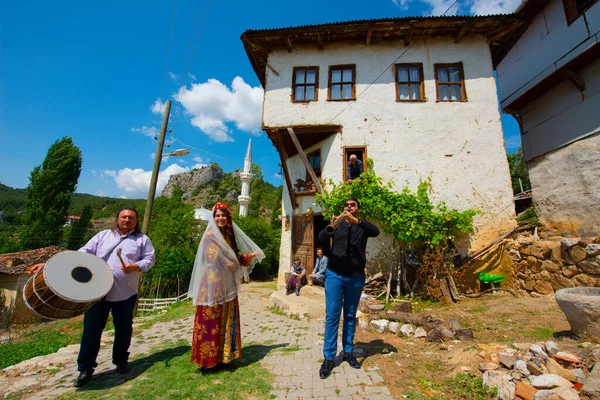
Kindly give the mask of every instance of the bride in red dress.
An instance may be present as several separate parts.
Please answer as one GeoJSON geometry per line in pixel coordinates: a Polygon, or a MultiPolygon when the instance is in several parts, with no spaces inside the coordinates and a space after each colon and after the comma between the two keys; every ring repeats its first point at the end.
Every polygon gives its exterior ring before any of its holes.
{"type": "Polygon", "coordinates": [[[198,248],[188,294],[196,306],[196,313],[193,330],[191,361],[204,371],[222,363],[227,364],[236,359],[241,359],[241,335],[238,296],[242,279],[247,279],[254,265],[264,259],[264,252],[232,222],[230,208],[225,203],[217,203],[211,213],[207,210],[201,210],[202,216],[209,221],[198,248]]]}

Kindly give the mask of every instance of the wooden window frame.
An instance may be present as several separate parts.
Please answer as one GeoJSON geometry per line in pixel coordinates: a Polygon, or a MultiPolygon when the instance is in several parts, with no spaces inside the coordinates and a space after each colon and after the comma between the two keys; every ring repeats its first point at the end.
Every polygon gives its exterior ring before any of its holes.
{"type": "MultiPolygon", "coordinates": [[[[319,179],[321,178],[322,174],[322,165],[321,150],[320,148],[311,152],[306,155],[309,162],[310,164],[310,157],[315,154],[318,153],[319,157],[320,163],[319,162],[318,173],[313,167],[313,170],[319,179]]],[[[308,173],[308,170],[306,173],[306,177],[305,181],[312,180],[312,179],[308,173]]]]}
{"type": "Polygon", "coordinates": [[[349,153],[352,153],[353,150],[361,150],[363,154],[361,160],[363,164],[363,173],[367,172],[368,168],[367,164],[367,160],[368,156],[367,157],[368,146],[364,145],[365,146],[344,146],[342,151],[343,163],[343,171],[342,182],[346,182],[348,178],[348,163],[349,153]]]}
{"type": "Polygon", "coordinates": [[[315,101],[318,101],[319,79],[319,66],[308,66],[306,67],[294,67],[293,69],[292,84],[291,101],[295,103],[307,103],[315,101]],[[304,86],[305,88],[309,86],[313,86],[312,84],[296,84],[296,71],[308,71],[310,70],[315,70],[316,74],[314,86],[314,99],[312,100],[295,100],[295,90],[297,86],[304,86]]]}
{"type": "Polygon", "coordinates": [[[424,85],[423,64],[421,63],[398,63],[400,64],[395,64],[393,69],[395,85],[396,93],[396,102],[426,102],[424,85]],[[419,85],[420,87],[420,99],[400,99],[400,93],[399,84],[409,84],[409,96],[410,94],[410,86],[418,83],[414,82],[409,81],[403,82],[398,81],[398,75],[397,71],[399,67],[405,68],[409,68],[409,80],[410,78],[410,67],[419,67],[420,79],[419,85]]]}
{"type": "Polygon", "coordinates": [[[578,5],[576,0],[562,0],[562,2],[565,13],[568,27],[578,19],[595,4],[600,0],[583,0],[584,3],[581,7],[578,5]]]}
{"type": "Polygon", "coordinates": [[[468,100],[466,90],[464,75],[464,68],[462,62],[458,62],[454,63],[434,63],[434,70],[436,86],[436,102],[467,102],[468,100]],[[438,68],[449,68],[451,67],[457,67],[459,71],[460,79],[460,83],[456,82],[440,82],[438,78],[438,68]],[[445,85],[447,86],[460,84],[461,100],[452,100],[451,98],[448,100],[440,100],[440,85],[445,85]]]}
{"type": "MultiPolygon", "coordinates": [[[[337,65],[329,66],[328,81],[328,96],[327,101],[351,101],[356,100],[356,64],[346,64],[344,65],[337,65]],[[343,70],[346,69],[352,69],[352,98],[345,98],[333,99],[331,98],[332,74],[333,70],[343,70]]],[[[341,85],[340,89],[341,91],[344,83],[348,84],[350,82],[344,82],[343,80],[339,84],[341,85]]],[[[343,72],[342,74],[342,79],[343,79],[343,72]]]]}

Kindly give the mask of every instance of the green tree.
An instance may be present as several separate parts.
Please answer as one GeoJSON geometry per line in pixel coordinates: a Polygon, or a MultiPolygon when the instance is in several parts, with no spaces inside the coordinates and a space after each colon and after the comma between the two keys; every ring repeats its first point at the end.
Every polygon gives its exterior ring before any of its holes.
{"type": "Polygon", "coordinates": [[[251,217],[240,218],[234,216],[234,220],[241,230],[257,244],[265,254],[265,259],[260,263],[256,265],[251,275],[252,279],[268,279],[277,275],[279,263],[279,255],[281,236],[281,225],[274,228],[267,222],[262,219],[251,217]]]}
{"type": "Polygon", "coordinates": [[[73,250],[77,250],[83,245],[87,238],[87,234],[91,219],[93,215],[92,209],[89,205],[85,205],[79,220],[75,222],[75,223],[70,232],[68,239],[68,243],[67,248],[73,250]]]}
{"type": "Polygon", "coordinates": [[[192,206],[183,202],[182,197],[183,191],[177,187],[170,198],[161,196],[156,199],[153,210],[149,235],[155,248],[156,264],[144,277],[142,291],[142,296],[154,297],[158,292],[158,297],[172,297],[187,291],[193,267],[199,237],[201,233],[194,215],[194,211],[192,206]]]}
{"type": "Polygon", "coordinates": [[[515,153],[507,154],[508,161],[511,178],[512,183],[513,193],[516,194],[521,192],[521,183],[523,186],[523,190],[526,191],[531,189],[531,185],[530,181],[527,167],[524,158],[523,151],[522,147],[520,147],[515,153]],[[520,183],[519,178],[521,181],[520,183]]]}
{"type": "Polygon", "coordinates": [[[75,190],[81,170],[82,156],[80,149],[74,145],[72,139],[68,137],[64,137],[51,145],[43,162],[40,166],[35,167],[30,176],[30,183],[26,189],[27,196],[26,201],[26,213],[25,224],[21,236],[21,247],[26,250],[58,244],[62,236],[62,230],[68,211],[72,194],[75,190]]]}

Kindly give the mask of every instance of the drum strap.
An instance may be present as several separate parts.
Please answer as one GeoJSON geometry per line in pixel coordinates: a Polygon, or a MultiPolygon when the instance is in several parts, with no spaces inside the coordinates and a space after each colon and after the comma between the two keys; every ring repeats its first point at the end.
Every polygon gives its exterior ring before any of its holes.
{"type": "Polygon", "coordinates": [[[110,256],[115,249],[120,245],[122,241],[129,237],[132,231],[129,231],[126,236],[121,236],[118,242],[102,257],[99,258],[101,258],[105,261],[107,261],[110,256]]]}

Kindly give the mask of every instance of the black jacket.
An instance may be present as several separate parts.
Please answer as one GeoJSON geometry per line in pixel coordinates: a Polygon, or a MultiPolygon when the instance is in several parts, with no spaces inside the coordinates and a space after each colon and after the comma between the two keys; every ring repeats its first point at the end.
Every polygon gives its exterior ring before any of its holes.
{"type": "Polygon", "coordinates": [[[327,233],[325,229],[319,232],[318,239],[324,246],[329,247],[330,238],[333,237],[329,258],[328,268],[341,275],[357,275],[364,274],[364,270],[366,263],[366,257],[365,253],[367,240],[370,237],[375,237],[379,235],[379,230],[377,226],[367,221],[359,219],[359,223],[351,226],[345,221],[341,223],[332,236],[327,233]]]}

